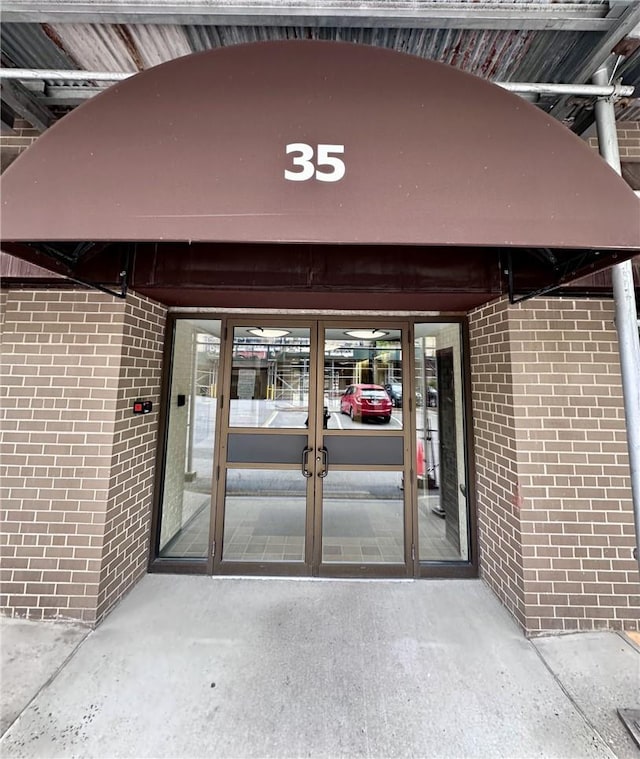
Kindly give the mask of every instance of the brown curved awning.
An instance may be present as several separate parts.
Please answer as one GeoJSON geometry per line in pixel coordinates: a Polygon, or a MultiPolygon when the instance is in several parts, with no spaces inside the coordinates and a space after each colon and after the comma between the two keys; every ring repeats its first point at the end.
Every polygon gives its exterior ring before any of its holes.
{"type": "Polygon", "coordinates": [[[64,118],[15,161],[2,178],[2,240],[7,241],[202,241],[402,244],[634,250],[640,248],[639,201],[618,176],[576,136],[535,107],[489,83],[446,66],[378,48],[306,41],[242,45],[181,58],[147,71],[113,87],[64,118]],[[284,170],[294,168],[284,146],[291,143],[344,146],[345,176],[336,182],[285,180],[284,170]]]}
{"type": "Polygon", "coordinates": [[[241,45],[177,59],[118,84],[64,118],[15,161],[2,178],[2,245],[8,252],[77,280],[106,283],[125,280],[137,291],[171,305],[350,308],[377,308],[383,292],[387,308],[466,310],[503,293],[540,293],[605,267],[640,250],[640,204],[631,190],[585,143],[538,109],[493,85],[449,67],[383,49],[340,43],[301,41],[241,45]],[[305,171],[305,181],[292,181],[285,172],[305,171]],[[312,157],[286,148],[303,142],[312,157]]]}

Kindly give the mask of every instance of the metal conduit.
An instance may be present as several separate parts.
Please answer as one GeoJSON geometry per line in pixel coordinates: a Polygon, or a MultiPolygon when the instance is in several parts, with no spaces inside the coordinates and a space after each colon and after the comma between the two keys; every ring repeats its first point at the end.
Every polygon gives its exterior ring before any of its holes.
{"type": "MultiPolygon", "coordinates": [[[[637,307],[634,288],[633,271],[631,260],[612,266],[612,276],[615,310],[615,321],[618,338],[621,367],[627,438],[630,468],[636,544],[635,555],[640,568],[640,342],[637,307]]],[[[613,102],[612,98],[602,97],[595,102],[595,113],[600,155],[620,175],[621,169],[613,102]]],[[[608,82],[608,72],[605,66],[593,75],[594,84],[602,85],[608,82]]]]}
{"type": "MultiPolygon", "coordinates": [[[[550,83],[492,82],[498,86],[512,92],[522,94],[553,95],[575,95],[573,96],[616,98],[632,96],[635,90],[633,86],[622,85],[618,83],[610,84],[607,79],[603,84],[566,84],[550,83]]],[[[78,81],[97,81],[114,82],[124,80],[141,72],[125,72],[87,71],[56,69],[40,69],[0,68],[0,78],[21,80],[78,81]]]]}
{"type": "Polygon", "coordinates": [[[0,69],[0,78],[9,79],[15,79],[24,81],[37,80],[62,81],[105,81],[109,82],[120,81],[131,77],[140,72],[123,72],[89,71],[54,69],[34,69],[6,68],[4,67],[0,69]]]}
{"type": "Polygon", "coordinates": [[[628,97],[632,96],[635,90],[634,86],[623,85],[618,83],[601,85],[573,84],[538,83],[506,82],[492,82],[498,86],[509,91],[519,94],[560,95],[570,95],[588,97],[600,97],[613,98],[628,97]]]}

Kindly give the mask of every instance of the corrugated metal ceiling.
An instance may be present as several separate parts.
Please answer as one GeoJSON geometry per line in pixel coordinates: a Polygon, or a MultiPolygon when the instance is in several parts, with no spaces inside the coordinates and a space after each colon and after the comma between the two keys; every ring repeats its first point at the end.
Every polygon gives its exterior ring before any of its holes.
{"type": "MultiPolygon", "coordinates": [[[[263,40],[296,39],[340,40],[388,48],[446,63],[489,80],[565,83],[586,80],[592,69],[624,35],[615,30],[631,28],[633,19],[640,24],[640,1],[577,0],[566,2],[524,0],[458,1],[448,3],[419,0],[412,2],[361,3],[328,1],[312,3],[315,25],[276,25],[279,8],[283,19],[291,22],[291,15],[304,7],[301,0],[276,5],[245,0],[241,8],[247,24],[163,23],[191,19],[202,5],[194,0],[183,0],[179,3],[142,4],[137,0],[117,4],[123,23],[103,22],[115,14],[114,5],[96,0],[78,5],[52,0],[42,0],[39,22],[5,21],[0,29],[2,61],[4,67],[122,72],[139,71],[181,56],[218,47],[263,40]],[[385,14],[405,12],[412,9],[412,26],[400,27],[395,20],[385,27],[385,14]],[[360,13],[357,25],[347,25],[358,9],[370,7],[370,22],[360,13]],[[344,24],[328,26],[322,21],[333,18],[342,10],[346,13],[344,24]],[[269,17],[264,26],[250,23],[268,13],[269,17]],[[65,20],[75,6],[78,23],[65,20]],[[482,13],[492,13],[497,20],[483,18],[482,13]],[[508,13],[509,20],[502,20],[498,15],[508,13]],[[150,23],[152,9],[156,23],[150,23]],[[148,22],[133,23],[138,18],[148,22]]],[[[44,87],[29,85],[30,95],[44,107],[61,106],[68,109],[107,85],[87,86],[48,82],[44,87]]],[[[586,121],[583,101],[545,97],[539,104],[548,111],[559,104],[558,116],[568,123],[576,119],[586,121]]],[[[640,84],[640,52],[631,50],[618,69],[627,84],[640,84]]],[[[32,0],[6,0],[3,11],[6,18],[28,18],[32,0]]],[[[209,7],[210,13],[228,13],[239,7],[239,3],[223,0],[209,7]]],[[[635,101],[626,104],[627,109],[638,109],[635,101]]]]}

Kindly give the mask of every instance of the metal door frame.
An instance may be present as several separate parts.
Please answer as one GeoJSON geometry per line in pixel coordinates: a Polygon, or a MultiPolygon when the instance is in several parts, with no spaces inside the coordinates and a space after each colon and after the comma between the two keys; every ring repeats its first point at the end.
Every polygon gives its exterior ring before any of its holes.
{"type": "MultiPolygon", "coordinates": [[[[318,476],[316,456],[323,444],[325,436],[345,435],[345,431],[323,430],[325,330],[332,327],[352,328],[367,325],[374,321],[377,328],[401,330],[403,395],[408,398],[409,381],[413,371],[413,359],[410,347],[410,322],[395,318],[339,316],[334,319],[240,316],[224,319],[222,355],[218,401],[218,443],[215,455],[212,517],[210,527],[210,545],[213,549],[209,559],[209,571],[215,574],[292,576],[371,577],[415,577],[417,565],[415,544],[416,519],[412,486],[413,474],[410,463],[415,455],[414,435],[409,434],[414,424],[411,404],[402,404],[402,431],[379,431],[375,435],[403,437],[403,471],[404,476],[403,507],[405,558],[404,564],[373,563],[364,565],[352,564],[322,564],[322,517],[323,479],[318,476]],[[305,558],[303,562],[267,562],[223,561],[223,548],[226,477],[229,433],[289,436],[296,433],[295,429],[229,427],[229,416],[234,328],[252,326],[257,321],[262,327],[308,327],[310,338],[309,369],[309,429],[296,431],[307,436],[307,444],[312,450],[313,476],[307,479],[306,499],[305,558]]],[[[293,471],[293,464],[241,464],[234,462],[233,468],[293,471]]],[[[383,466],[337,465],[338,471],[399,471],[397,466],[383,466]]],[[[347,433],[350,438],[368,435],[366,431],[354,430],[347,433]]]]}
{"type": "MultiPolygon", "coordinates": [[[[320,327],[348,323],[351,328],[373,324],[405,328],[403,343],[403,393],[406,398],[415,381],[416,367],[413,347],[416,323],[427,322],[458,323],[461,329],[463,402],[468,500],[467,504],[470,556],[468,560],[454,561],[419,561],[418,498],[417,478],[412,470],[416,457],[416,422],[414,406],[403,404],[403,426],[405,458],[405,543],[415,548],[406,564],[406,576],[418,578],[472,578],[478,575],[478,535],[473,438],[469,329],[467,319],[462,315],[400,314],[374,313],[359,315],[342,312],[325,318],[320,313],[282,312],[277,314],[203,309],[179,309],[170,314],[165,339],[160,425],[162,442],[158,445],[148,571],[165,573],[216,574],[231,572],[231,567],[220,567],[220,558],[222,529],[221,462],[225,452],[221,450],[225,398],[221,397],[228,372],[230,377],[231,343],[228,328],[230,324],[262,324],[266,326],[302,325],[319,334],[320,327]],[[210,530],[207,556],[200,559],[158,556],[156,547],[162,516],[161,511],[169,414],[168,399],[172,376],[175,322],[183,318],[218,319],[221,323],[221,348],[218,378],[210,530]]],[[[369,565],[374,571],[354,573],[347,565],[326,565],[320,574],[330,576],[380,577],[380,568],[389,569],[393,564],[369,565]]],[[[314,576],[304,563],[301,571],[294,563],[281,564],[269,563],[262,572],[275,576],[314,576]]],[[[318,367],[319,356],[317,348],[314,356],[316,363],[315,414],[321,414],[323,376],[318,367]]],[[[312,546],[313,530],[318,530],[320,517],[316,514],[311,532],[307,520],[306,543],[312,546]]],[[[234,571],[240,574],[251,575],[245,562],[237,562],[234,571]]],[[[317,447],[319,439],[315,434],[313,448],[317,447]]],[[[386,572],[384,577],[394,577],[394,573],[386,572]]]]}

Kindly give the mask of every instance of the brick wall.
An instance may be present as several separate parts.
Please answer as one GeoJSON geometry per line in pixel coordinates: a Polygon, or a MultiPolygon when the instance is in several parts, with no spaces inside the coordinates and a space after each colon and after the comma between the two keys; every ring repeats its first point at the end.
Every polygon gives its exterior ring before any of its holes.
{"type": "Polygon", "coordinates": [[[618,134],[619,148],[621,159],[640,159],[640,122],[623,122],[618,125],[618,134]]]}
{"type": "MultiPolygon", "coordinates": [[[[622,175],[625,180],[636,192],[640,192],[640,122],[618,122],[617,127],[618,142],[621,164],[621,169],[622,175]]],[[[588,140],[589,144],[595,152],[598,152],[598,142],[596,136],[591,136],[588,140]]]]}
{"type": "Polygon", "coordinates": [[[154,461],[164,309],[133,294],[123,301],[99,293],[72,291],[9,291],[3,293],[2,432],[0,447],[2,454],[2,608],[10,613],[35,618],[62,616],[95,623],[143,571],[148,545],[150,498],[154,461]],[[154,414],[132,418],[128,410],[138,393],[156,402],[154,414]],[[141,388],[138,373],[142,367],[148,370],[141,388]]]}
{"type": "Polygon", "coordinates": [[[527,631],[534,633],[546,630],[639,629],[640,588],[637,565],[631,554],[635,543],[621,381],[612,301],[553,299],[536,299],[509,308],[503,300],[476,310],[471,316],[471,351],[482,575],[527,631]]]}
{"type": "Polygon", "coordinates": [[[162,306],[130,293],[121,319],[123,323],[121,360],[117,377],[118,386],[113,429],[114,434],[108,499],[106,504],[105,527],[97,618],[101,619],[113,605],[146,571],[149,551],[151,513],[156,461],[158,422],[166,309],[162,306]],[[152,414],[132,415],[133,402],[138,398],[152,400],[154,407],[152,414]]]}
{"type": "Polygon", "coordinates": [[[24,120],[17,118],[14,124],[13,134],[3,134],[0,138],[0,172],[5,170],[18,156],[22,152],[34,142],[40,136],[40,132],[24,120]]]}
{"type": "MultiPolygon", "coordinates": [[[[618,141],[620,156],[621,160],[629,159],[640,158],[640,122],[617,122],[617,129],[618,141]]],[[[588,139],[589,144],[596,152],[598,149],[598,143],[597,136],[590,136],[588,139]]]]}
{"type": "Polygon", "coordinates": [[[480,548],[480,572],[502,602],[522,626],[526,627],[524,603],[522,549],[517,470],[516,417],[513,399],[512,365],[507,302],[501,299],[470,314],[470,347],[474,436],[475,445],[476,487],[478,510],[478,540],[480,548]]]}

